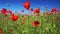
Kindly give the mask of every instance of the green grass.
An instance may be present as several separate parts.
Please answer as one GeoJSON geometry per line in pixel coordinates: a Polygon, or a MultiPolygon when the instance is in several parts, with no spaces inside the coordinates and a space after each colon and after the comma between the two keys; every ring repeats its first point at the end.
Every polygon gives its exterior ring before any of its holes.
{"type": "Polygon", "coordinates": [[[0,30],[3,30],[3,34],[60,34],[60,14],[49,15],[45,15],[41,16],[42,15],[38,16],[34,15],[22,17],[21,15],[17,21],[13,21],[11,20],[11,16],[10,15],[8,16],[7,17],[2,14],[0,14],[0,30]],[[40,22],[40,23],[38,27],[34,27],[32,23],[34,23],[32,22],[36,20],[40,22]],[[54,20],[54,18],[59,18],[59,20],[54,20]],[[21,24],[22,20],[24,23],[25,24],[21,24]],[[8,20],[3,19],[5,18],[8,18],[8,20]],[[9,31],[12,30],[11,32],[9,31]]]}

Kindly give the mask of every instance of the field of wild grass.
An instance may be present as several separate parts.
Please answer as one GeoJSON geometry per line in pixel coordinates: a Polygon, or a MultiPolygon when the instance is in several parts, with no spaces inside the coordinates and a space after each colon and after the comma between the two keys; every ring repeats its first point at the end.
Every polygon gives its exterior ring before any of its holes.
{"type": "Polygon", "coordinates": [[[56,13],[57,14],[47,14],[41,13],[44,15],[35,16],[37,15],[29,15],[31,16],[27,15],[23,16],[24,15],[17,15],[19,16],[18,19],[19,20],[14,21],[11,19],[11,15],[5,16],[4,14],[0,14],[0,33],[5,34],[60,34],[60,14],[56,13]],[[37,21],[40,23],[36,23],[36,24],[32,22],[37,21]],[[34,26],[34,24],[35,24],[35,25],[34,26]]]}

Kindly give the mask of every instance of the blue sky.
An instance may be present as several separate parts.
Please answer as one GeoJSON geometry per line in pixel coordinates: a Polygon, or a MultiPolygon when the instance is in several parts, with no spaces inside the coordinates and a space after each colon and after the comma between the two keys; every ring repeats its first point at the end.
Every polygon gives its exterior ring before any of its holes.
{"type": "Polygon", "coordinates": [[[25,2],[29,1],[31,4],[31,8],[37,9],[35,8],[39,7],[41,10],[41,12],[45,10],[46,6],[48,6],[49,10],[50,10],[55,7],[57,7],[57,4],[59,8],[58,8],[60,11],[60,0],[0,0],[0,11],[3,7],[4,8],[14,11],[12,12],[16,12],[17,10],[17,12],[22,10],[26,11],[24,12],[26,13],[30,12],[24,8],[23,5],[25,2]],[[9,4],[9,6],[6,5],[9,4]]]}

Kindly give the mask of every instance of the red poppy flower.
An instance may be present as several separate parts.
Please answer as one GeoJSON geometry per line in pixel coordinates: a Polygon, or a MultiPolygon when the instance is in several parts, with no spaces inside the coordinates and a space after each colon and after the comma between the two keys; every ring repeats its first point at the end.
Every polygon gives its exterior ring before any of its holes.
{"type": "Polygon", "coordinates": [[[57,13],[60,14],[60,12],[57,13]]]}
{"type": "Polygon", "coordinates": [[[9,14],[13,15],[12,14],[12,11],[9,10],[9,12],[8,10],[9,14]]]}
{"type": "Polygon", "coordinates": [[[1,10],[0,13],[1,15],[1,10]]]}
{"type": "Polygon", "coordinates": [[[33,11],[33,8],[29,9],[32,11],[33,11]]]}
{"type": "Polygon", "coordinates": [[[3,14],[6,16],[8,16],[8,13],[3,14]]]}
{"type": "Polygon", "coordinates": [[[40,8],[37,8],[34,12],[34,14],[39,13],[40,12],[40,8]]]}
{"type": "Polygon", "coordinates": [[[18,16],[14,15],[13,14],[11,18],[14,22],[15,21],[18,19],[18,16]]]}
{"type": "Polygon", "coordinates": [[[37,16],[40,16],[40,14],[37,14],[37,16]]]}
{"type": "Polygon", "coordinates": [[[7,11],[8,10],[4,8],[0,11],[5,14],[7,11]]]}
{"type": "Polygon", "coordinates": [[[21,11],[24,12],[24,10],[21,11]]]}
{"type": "Polygon", "coordinates": [[[60,10],[59,9],[57,13],[60,14],[60,10]]]}
{"type": "Polygon", "coordinates": [[[52,11],[52,12],[56,12],[57,10],[57,8],[53,8],[52,11]]]}
{"type": "Polygon", "coordinates": [[[50,12],[50,15],[53,15],[53,12],[50,12]]]}
{"type": "Polygon", "coordinates": [[[38,21],[34,21],[33,24],[34,27],[37,27],[40,23],[38,21]]]}
{"type": "Polygon", "coordinates": [[[0,30],[0,34],[2,34],[2,32],[4,31],[0,30]]]}
{"type": "Polygon", "coordinates": [[[14,16],[14,14],[11,15],[14,16]]]}
{"type": "Polygon", "coordinates": [[[25,2],[24,4],[24,8],[28,10],[29,10],[30,6],[30,2],[25,2]]]}

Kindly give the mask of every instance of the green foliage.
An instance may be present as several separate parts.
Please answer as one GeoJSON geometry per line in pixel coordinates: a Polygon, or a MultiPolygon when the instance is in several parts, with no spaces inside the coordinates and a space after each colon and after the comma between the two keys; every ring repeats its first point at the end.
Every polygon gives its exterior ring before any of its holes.
{"type": "Polygon", "coordinates": [[[29,16],[24,16],[23,18],[21,15],[17,21],[12,21],[11,19],[11,15],[7,16],[7,17],[2,14],[0,14],[0,30],[3,30],[3,34],[60,34],[60,13],[59,15],[55,14],[57,15],[53,14],[55,15],[49,15],[37,16],[33,15],[29,16]],[[32,23],[34,23],[32,22],[36,20],[40,22],[40,23],[38,27],[34,27],[32,23]],[[54,18],[59,18],[59,20],[54,20],[54,18]],[[22,20],[24,23],[25,24],[22,24],[22,20]],[[6,17],[8,20],[5,20],[6,17]]]}

